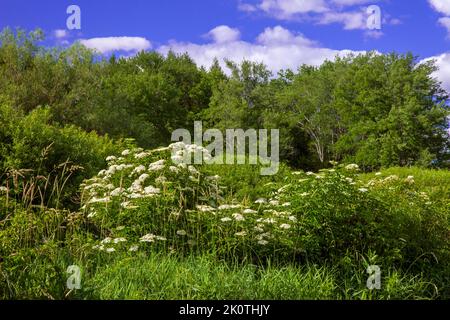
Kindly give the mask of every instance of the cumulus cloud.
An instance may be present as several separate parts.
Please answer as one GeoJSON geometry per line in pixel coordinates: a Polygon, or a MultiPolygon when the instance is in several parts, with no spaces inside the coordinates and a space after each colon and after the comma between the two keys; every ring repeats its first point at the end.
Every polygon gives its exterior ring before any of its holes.
{"type": "Polygon", "coordinates": [[[272,28],[267,28],[256,38],[255,42],[248,42],[239,40],[236,37],[233,41],[223,42],[215,42],[204,44],[173,42],[158,48],[159,52],[166,54],[171,50],[174,52],[182,54],[187,52],[198,64],[209,68],[216,57],[222,64],[225,59],[239,62],[246,60],[264,63],[275,73],[282,69],[295,69],[303,64],[316,65],[320,65],[326,60],[332,60],[338,55],[345,55],[354,51],[348,50],[336,50],[321,47],[315,42],[298,33],[294,33],[280,26],[272,28]]]}
{"type": "Polygon", "coordinates": [[[445,28],[446,28],[448,35],[449,39],[450,37],[450,17],[443,17],[438,20],[439,24],[445,28]]]}
{"type": "Polygon", "coordinates": [[[136,52],[149,49],[151,48],[151,43],[147,39],[140,37],[105,37],[101,38],[97,38],[85,39],[80,40],[80,43],[89,48],[94,49],[103,54],[108,53],[115,51],[136,52]]]}
{"type": "Polygon", "coordinates": [[[446,17],[442,17],[438,19],[438,23],[442,26],[447,30],[448,36],[450,39],[450,17],[447,17],[450,16],[450,0],[428,0],[429,3],[434,10],[448,16],[446,17]]]}
{"type": "Polygon", "coordinates": [[[446,15],[450,15],[450,0],[428,0],[428,1],[434,10],[438,12],[446,15]]]}
{"type": "Polygon", "coordinates": [[[380,0],[260,0],[260,3],[254,5],[241,2],[238,3],[238,10],[249,12],[262,11],[281,20],[287,20],[295,18],[297,15],[313,13],[331,13],[343,8],[357,5],[372,4],[380,0]]]}
{"type": "Polygon", "coordinates": [[[425,59],[423,61],[435,60],[436,64],[439,69],[434,75],[438,80],[442,82],[442,86],[450,95],[450,52],[437,56],[425,59]]]}
{"type": "Polygon", "coordinates": [[[323,0],[262,0],[262,2],[258,5],[259,9],[265,12],[275,16],[281,19],[288,19],[293,17],[294,15],[299,14],[313,12],[323,12],[328,10],[326,2],[323,0]]]}
{"type": "Polygon", "coordinates": [[[318,24],[322,24],[341,23],[345,30],[367,29],[367,15],[365,11],[345,12],[335,12],[331,11],[324,14],[318,20],[318,24]]]}
{"type": "Polygon", "coordinates": [[[223,43],[235,41],[239,40],[240,36],[240,32],[239,30],[225,25],[222,25],[215,28],[208,32],[206,36],[214,40],[214,42],[219,43],[223,43]]]}
{"type": "Polygon", "coordinates": [[[295,44],[302,47],[313,47],[316,43],[303,36],[302,34],[295,34],[288,30],[280,26],[277,26],[273,28],[266,28],[256,39],[258,43],[268,46],[272,46],[290,44],[295,44]]]}
{"type": "MultiPolygon", "coordinates": [[[[363,5],[374,4],[381,0],[260,0],[258,4],[251,5],[240,2],[238,4],[238,9],[247,12],[262,12],[275,18],[281,20],[295,20],[310,21],[319,25],[325,25],[337,23],[343,25],[344,30],[368,30],[367,23],[368,18],[367,7],[360,7],[363,5]]],[[[388,18],[386,14],[382,22],[389,24],[398,24],[400,20],[388,18]]],[[[375,34],[379,37],[381,33],[379,32],[375,34]]],[[[372,35],[369,32],[367,36],[372,35]]]]}
{"type": "MultiPolygon", "coordinates": [[[[439,70],[435,72],[434,77],[436,77],[442,84],[442,88],[446,90],[449,95],[450,93],[450,52],[448,52],[437,56],[433,57],[422,60],[422,62],[431,61],[429,60],[434,60],[439,70]]],[[[448,130],[449,136],[450,134],[450,127],[448,130]]],[[[449,121],[449,125],[450,123],[450,117],[448,117],[449,121]]]]}

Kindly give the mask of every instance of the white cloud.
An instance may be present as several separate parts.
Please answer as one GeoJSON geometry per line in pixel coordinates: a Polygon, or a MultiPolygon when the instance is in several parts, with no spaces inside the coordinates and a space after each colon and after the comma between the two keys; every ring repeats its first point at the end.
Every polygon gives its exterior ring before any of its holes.
{"type": "Polygon", "coordinates": [[[341,23],[344,27],[345,30],[367,29],[367,14],[362,11],[357,11],[353,12],[328,12],[321,16],[318,20],[318,24],[322,24],[341,23]]]}
{"type": "Polygon", "coordinates": [[[239,0],[238,7],[239,10],[247,12],[254,12],[260,10],[265,12],[270,15],[283,20],[289,20],[300,14],[331,12],[336,11],[345,7],[368,4],[373,4],[381,0],[259,0],[259,3],[255,5],[244,3],[239,0]]]}
{"type": "Polygon", "coordinates": [[[442,82],[442,86],[450,95],[450,52],[437,56],[425,59],[423,61],[435,60],[436,64],[439,69],[434,75],[438,80],[442,82]]]}
{"type": "Polygon", "coordinates": [[[245,12],[249,12],[250,13],[258,11],[258,8],[254,5],[246,3],[241,3],[243,2],[239,1],[238,6],[238,10],[245,12]]]}
{"type": "Polygon", "coordinates": [[[254,43],[238,40],[226,42],[215,42],[204,44],[173,42],[158,48],[159,52],[166,54],[171,50],[177,53],[187,53],[200,65],[207,67],[211,66],[215,57],[222,63],[225,58],[237,62],[245,60],[265,63],[275,74],[278,70],[289,68],[294,70],[302,64],[317,65],[321,64],[326,60],[332,60],[338,55],[347,54],[353,52],[349,50],[335,50],[318,46],[317,43],[307,38],[301,34],[296,34],[280,26],[272,28],[267,28],[259,35],[254,43]]]}
{"type": "Polygon", "coordinates": [[[80,43],[89,48],[94,49],[101,53],[107,53],[115,51],[124,51],[129,52],[133,51],[135,52],[143,50],[151,49],[151,43],[147,39],[140,37],[105,37],[103,38],[98,38],[84,39],[80,40],[80,43]]]}
{"type": "MultiPolygon", "coordinates": [[[[309,21],[321,25],[326,25],[336,23],[342,24],[345,30],[367,30],[367,21],[369,17],[366,7],[361,5],[375,4],[381,0],[259,0],[259,3],[255,5],[246,4],[241,2],[238,3],[238,9],[247,12],[254,12],[259,11],[280,20],[296,20],[309,21]]],[[[391,24],[399,24],[401,20],[395,19],[389,19],[385,18],[383,22],[391,24]]],[[[378,37],[381,34],[377,33],[378,37]]]]}
{"type": "Polygon", "coordinates": [[[439,24],[446,28],[448,33],[448,37],[450,38],[450,17],[443,17],[438,20],[439,24]]]}
{"type": "Polygon", "coordinates": [[[428,0],[430,4],[437,12],[442,13],[446,15],[450,15],[450,0],[428,0]]]}
{"type": "Polygon", "coordinates": [[[344,6],[349,6],[358,5],[369,4],[367,3],[374,4],[372,3],[379,1],[377,0],[332,0],[331,2],[337,5],[344,6]]]}
{"type": "Polygon", "coordinates": [[[313,12],[323,12],[328,10],[325,0],[262,0],[258,7],[265,12],[275,16],[280,19],[288,19],[292,17],[297,14],[301,14],[313,12]]]}
{"type": "Polygon", "coordinates": [[[208,32],[207,36],[211,38],[217,43],[223,43],[235,41],[239,40],[240,36],[240,32],[238,29],[232,28],[229,27],[225,25],[222,25],[215,28],[208,32]]]}
{"type": "Polygon", "coordinates": [[[56,29],[58,30],[54,30],[53,35],[54,33],[55,38],[59,39],[63,39],[67,37],[68,36],[68,32],[66,30],[62,29],[56,29]]]}
{"type": "MultiPolygon", "coordinates": [[[[435,60],[436,64],[439,69],[439,70],[435,72],[434,76],[441,82],[442,82],[442,87],[446,90],[449,95],[450,93],[450,52],[437,56],[425,59],[422,61],[428,61],[432,59],[435,60]]],[[[448,132],[450,136],[450,127],[447,132],[448,132]]],[[[450,117],[448,117],[449,121],[449,125],[450,123],[450,117]]]]}
{"type": "MultiPolygon", "coordinates": [[[[450,16],[450,0],[428,0],[429,3],[434,10],[445,15],[450,16]]],[[[450,38],[450,17],[442,17],[438,19],[438,23],[445,28],[446,28],[448,34],[448,38],[450,38]]]]}
{"type": "Polygon", "coordinates": [[[257,38],[257,42],[263,45],[269,46],[273,46],[287,44],[295,44],[299,46],[306,47],[313,47],[316,43],[308,39],[300,34],[295,35],[290,31],[280,26],[277,26],[273,28],[266,28],[257,38]]]}

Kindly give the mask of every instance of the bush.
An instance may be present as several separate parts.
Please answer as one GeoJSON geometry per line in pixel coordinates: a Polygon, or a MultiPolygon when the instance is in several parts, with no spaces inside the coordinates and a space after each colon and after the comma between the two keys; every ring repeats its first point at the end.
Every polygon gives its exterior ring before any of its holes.
{"type": "Polygon", "coordinates": [[[335,262],[347,254],[362,253],[373,251],[384,258],[384,262],[392,265],[399,264],[408,265],[412,263],[420,256],[426,253],[432,253],[447,258],[445,253],[449,244],[449,232],[448,217],[442,209],[443,203],[430,201],[427,195],[416,188],[412,177],[401,179],[395,175],[373,179],[366,184],[358,181],[358,176],[344,170],[332,171],[323,170],[320,174],[301,175],[287,188],[281,199],[292,202],[292,211],[300,222],[298,238],[306,259],[330,259],[335,262]]]}
{"type": "Polygon", "coordinates": [[[0,196],[0,299],[61,299],[67,291],[65,285],[67,277],[65,271],[68,265],[72,264],[73,254],[67,245],[80,224],[74,223],[74,215],[67,211],[61,211],[53,209],[33,210],[27,210],[20,205],[10,200],[7,208],[5,204],[5,198],[0,196]]]}
{"type": "Polygon", "coordinates": [[[87,133],[73,126],[58,127],[50,124],[50,110],[46,108],[40,108],[36,109],[24,117],[11,116],[12,108],[2,107],[0,111],[2,121],[7,122],[1,134],[5,136],[2,144],[0,160],[3,160],[1,167],[7,173],[2,176],[3,185],[9,183],[13,192],[23,195],[26,188],[33,186],[33,198],[31,202],[45,198],[45,205],[56,206],[61,204],[74,208],[73,201],[80,184],[85,178],[90,177],[106,166],[105,157],[110,154],[115,154],[119,149],[119,143],[115,143],[107,137],[100,137],[93,132],[87,133]]]}
{"type": "MultiPolygon", "coordinates": [[[[250,278],[252,267],[261,270],[252,290],[239,292],[240,297],[263,297],[286,298],[316,296],[361,299],[432,298],[449,296],[449,222],[448,201],[439,199],[438,195],[446,194],[446,189],[433,189],[427,175],[414,177],[382,173],[374,175],[359,175],[357,165],[322,170],[318,173],[284,171],[280,177],[257,177],[254,171],[226,170],[226,166],[188,165],[177,162],[185,155],[200,152],[207,158],[209,153],[202,147],[178,143],[165,148],[147,151],[130,146],[118,156],[107,156],[108,167],[81,185],[82,210],[77,213],[21,206],[3,196],[0,234],[3,280],[1,288],[6,296],[55,296],[68,294],[60,283],[63,269],[75,261],[84,268],[87,281],[85,289],[70,296],[74,298],[96,297],[133,298],[141,297],[166,298],[183,291],[186,297],[236,297],[218,283],[208,279],[209,271],[223,273],[222,266],[232,266],[240,277],[239,268],[248,268],[250,278]],[[199,279],[186,279],[187,283],[204,281],[202,294],[189,291],[185,285],[171,287],[168,295],[140,291],[143,279],[154,287],[163,287],[165,279],[176,276],[187,268],[200,275],[199,279]],[[365,287],[367,265],[379,265],[383,275],[383,289],[374,293],[365,287]],[[327,272],[320,277],[321,288],[301,268],[317,264],[327,272]],[[30,258],[41,254],[42,269],[33,269],[28,281],[20,274],[31,262],[30,258]],[[257,188],[253,193],[245,195],[246,184],[233,183],[238,175],[257,188]],[[192,270],[192,259],[205,256],[211,257],[204,266],[192,270]],[[37,281],[45,281],[52,289],[43,293],[36,288],[37,281]],[[167,269],[159,275],[144,272],[145,265],[152,270],[161,266],[167,269]],[[319,287],[318,291],[299,289],[310,284],[319,287]],[[184,269],[176,269],[176,260],[186,264],[184,269]],[[112,279],[111,289],[98,289],[112,279]],[[129,280],[129,287],[120,289],[124,279],[129,280]],[[157,253],[156,261],[140,263],[148,257],[154,258],[157,253]],[[18,287],[11,292],[9,282],[18,287]],[[215,269],[209,267],[209,261],[213,261],[215,269]]],[[[230,286],[235,286],[235,273],[228,274],[230,286]]],[[[445,173],[433,173],[437,179],[445,179],[445,173]]]]}
{"type": "MultiPolygon", "coordinates": [[[[254,194],[263,197],[254,201],[252,197],[234,198],[229,188],[221,184],[237,177],[234,170],[221,170],[222,176],[214,175],[216,166],[180,167],[169,164],[170,147],[150,152],[127,150],[121,160],[111,163],[109,169],[85,183],[84,188],[85,214],[104,231],[105,240],[96,247],[105,250],[111,242],[110,250],[115,249],[114,242],[125,238],[137,245],[141,242],[172,250],[189,247],[205,252],[211,251],[223,256],[260,261],[268,257],[302,261],[339,263],[343,257],[375,252],[382,258],[384,263],[394,266],[408,266],[424,255],[432,254],[446,261],[449,242],[448,214],[442,211],[442,203],[430,201],[427,195],[416,188],[412,178],[403,179],[393,176],[374,179],[365,184],[357,179],[356,165],[340,169],[322,170],[319,174],[295,172],[287,176],[286,181],[273,181],[258,186],[258,192],[254,194]]],[[[243,174],[243,180],[254,177],[251,173],[243,174]]]]}

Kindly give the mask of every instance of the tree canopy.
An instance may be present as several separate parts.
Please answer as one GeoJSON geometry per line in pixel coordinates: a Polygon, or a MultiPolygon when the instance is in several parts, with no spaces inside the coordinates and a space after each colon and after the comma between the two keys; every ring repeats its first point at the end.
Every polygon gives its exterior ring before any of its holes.
{"type": "Polygon", "coordinates": [[[217,59],[209,70],[198,66],[187,54],[177,55],[171,52],[165,56],[155,52],[141,52],[131,58],[103,57],[77,43],[67,48],[48,48],[39,44],[44,35],[39,30],[28,33],[6,29],[0,34],[0,104],[7,104],[24,117],[40,106],[46,106],[54,125],[71,125],[114,138],[133,138],[142,148],[157,147],[169,143],[172,131],[179,128],[193,129],[194,120],[203,120],[207,127],[223,130],[230,128],[277,128],[281,130],[281,157],[293,166],[305,168],[325,168],[330,161],[355,162],[367,170],[396,165],[445,166],[449,162],[448,109],[448,95],[433,76],[436,67],[433,61],[422,63],[412,54],[381,54],[373,52],[336,58],[317,67],[304,65],[295,70],[285,70],[274,76],[264,64],[247,61],[239,63],[226,61],[226,70],[222,69],[217,59]]]}

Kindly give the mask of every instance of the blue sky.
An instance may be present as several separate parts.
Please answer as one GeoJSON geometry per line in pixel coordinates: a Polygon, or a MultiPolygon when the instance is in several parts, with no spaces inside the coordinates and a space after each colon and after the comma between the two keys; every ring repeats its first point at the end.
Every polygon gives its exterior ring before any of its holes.
{"type": "Polygon", "coordinates": [[[282,68],[294,68],[303,63],[319,64],[326,59],[332,59],[335,55],[352,51],[376,50],[382,52],[412,52],[422,59],[436,58],[441,71],[436,74],[450,91],[450,0],[190,0],[146,0],[110,1],[102,0],[42,1],[0,0],[0,27],[20,27],[29,30],[39,27],[44,30],[47,36],[46,45],[67,45],[79,41],[106,54],[114,52],[126,56],[132,55],[141,50],[156,50],[165,54],[169,49],[179,52],[188,52],[200,64],[208,66],[214,57],[240,60],[244,58],[264,62],[275,72],[282,68]],[[69,16],[66,12],[68,5],[78,5],[81,11],[81,30],[67,30],[66,21],[69,16]],[[381,30],[369,30],[367,26],[367,6],[376,5],[381,9],[381,30]]]}

